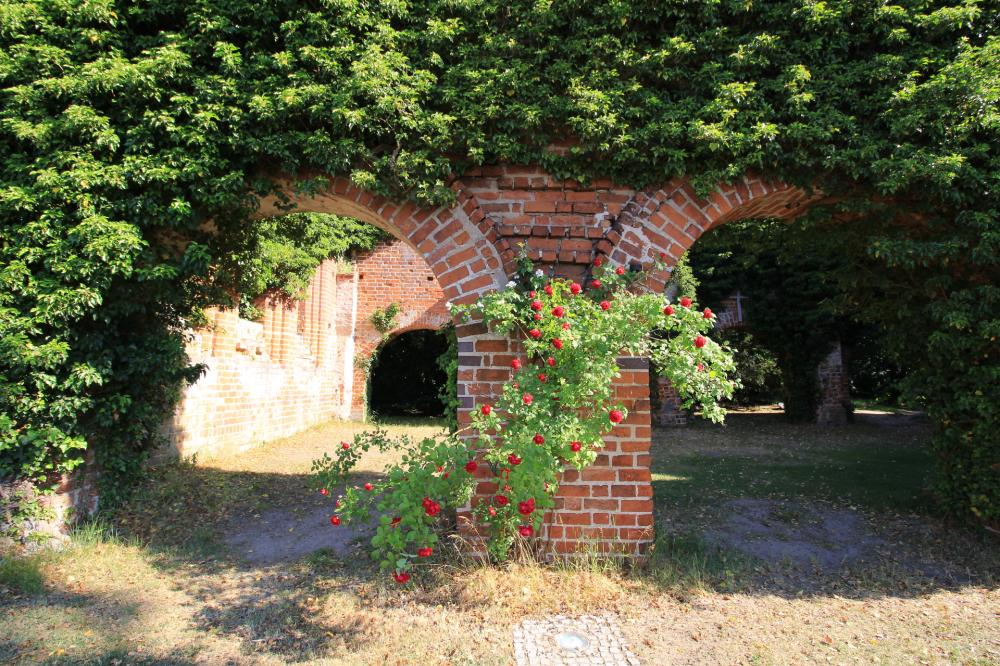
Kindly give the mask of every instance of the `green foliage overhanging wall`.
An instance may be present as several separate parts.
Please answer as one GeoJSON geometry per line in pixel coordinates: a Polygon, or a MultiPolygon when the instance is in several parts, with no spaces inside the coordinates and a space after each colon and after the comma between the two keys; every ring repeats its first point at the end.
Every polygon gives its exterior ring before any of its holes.
{"type": "Polygon", "coordinates": [[[217,302],[226,280],[219,266],[253,242],[254,189],[269,190],[264,174],[304,167],[350,177],[373,191],[425,201],[448,201],[447,176],[475,163],[539,161],[557,174],[585,179],[598,175],[641,186],[687,172],[702,187],[753,170],[838,195],[842,209],[879,202],[854,222],[865,229],[864,249],[880,281],[909,291],[859,303],[875,318],[900,328],[899,344],[928,359],[923,374],[915,378],[937,423],[950,505],[958,514],[997,520],[1000,297],[997,293],[1000,59],[996,3],[968,2],[661,1],[569,2],[466,0],[361,3],[344,0],[249,2],[16,0],[0,2],[0,475],[40,477],[78,465],[85,442],[91,442],[104,466],[107,499],[136,471],[180,385],[195,374],[185,364],[180,334],[202,304],[217,302]],[[564,157],[547,154],[544,146],[570,136],[578,141],[564,157]],[[890,224],[887,209],[911,224],[890,224]]]}
{"type": "Polygon", "coordinates": [[[391,237],[387,232],[358,220],[333,215],[310,213],[291,213],[279,217],[265,218],[255,222],[246,247],[224,258],[225,264],[219,271],[228,271],[228,275],[216,274],[217,280],[233,282],[241,298],[241,310],[254,310],[250,303],[254,298],[270,291],[278,291],[290,297],[302,297],[319,264],[328,258],[343,257],[354,250],[370,250],[380,241],[391,237]]]}

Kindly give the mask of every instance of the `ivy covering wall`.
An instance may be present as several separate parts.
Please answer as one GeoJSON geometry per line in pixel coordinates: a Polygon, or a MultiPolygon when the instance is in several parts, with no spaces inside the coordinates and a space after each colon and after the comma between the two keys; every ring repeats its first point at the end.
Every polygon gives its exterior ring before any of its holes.
{"type": "Polygon", "coordinates": [[[814,214],[857,228],[861,240],[842,243],[860,258],[854,306],[893,332],[893,343],[927,362],[910,378],[935,420],[947,505],[955,514],[994,521],[1000,517],[998,443],[1000,399],[998,178],[1000,174],[1000,49],[995,2],[690,1],[538,2],[479,0],[353,2],[19,0],[0,4],[0,474],[42,479],[80,464],[84,447],[93,445],[104,468],[105,495],[111,502],[135,475],[181,385],[198,374],[186,365],[180,334],[204,305],[217,302],[240,278],[227,268],[231,258],[259,246],[263,226],[249,222],[257,197],[272,188],[266,177],[279,171],[345,174],[369,190],[428,203],[451,200],[446,178],[474,163],[540,162],[557,175],[582,179],[603,175],[645,186],[685,172],[704,188],[752,170],[835,195],[837,202],[814,214]],[[556,141],[570,146],[564,155],[545,151],[556,141]]]}

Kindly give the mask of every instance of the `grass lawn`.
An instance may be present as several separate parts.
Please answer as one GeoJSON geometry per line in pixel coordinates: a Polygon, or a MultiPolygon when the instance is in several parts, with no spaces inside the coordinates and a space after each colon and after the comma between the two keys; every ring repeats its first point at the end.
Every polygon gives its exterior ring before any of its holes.
{"type": "MultiPolygon", "coordinates": [[[[647,564],[629,570],[597,559],[550,567],[526,561],[491,568],[456,557],[434,562],[408,589],[385,583],[365,557],[363,547],[321,523],[330,505],[309,486],[310,462],[365,425],[336,422],[235,456],[160,467],[114,522],[83,526],[64,550],[0,559],[0,663],[151,663],[512,664],[511,629],[521,619],[554,614],[608,613],[616,615],[628,644],[645,664],[951,663],[1000,664],[1000,548],[986,536],[945,528],[932,514],[924,489],[930,477],[926,423],[909,414],[863,414],[850,426],[825,430],[786,424],[768,410],[734,413],[725,427],[700,424],[655,432],[653,466],[659,543],[647,564]]],[[[419,435],[435,430],[434,422],[392,424],[391,430],[419,435]]],[[[373,455],[362,461],[358,479],[376,475],[386,459],[373,455]]]]}

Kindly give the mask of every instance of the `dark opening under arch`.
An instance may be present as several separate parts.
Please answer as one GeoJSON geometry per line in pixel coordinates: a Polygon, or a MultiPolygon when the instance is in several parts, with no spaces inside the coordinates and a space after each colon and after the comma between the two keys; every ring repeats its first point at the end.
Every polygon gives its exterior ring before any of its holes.
{"type": "Polygon", "coordinates": [[[446,381],[446,375],[437,364],[437,360],[448,348],[448,340],[443,332],[430,330],[414,330],[401,333],[388,340],[378,352],[370,374],[369,407],[371,412],[380,416],[441,416],[445,408],[440,397],[440,392],[446,381]]]}

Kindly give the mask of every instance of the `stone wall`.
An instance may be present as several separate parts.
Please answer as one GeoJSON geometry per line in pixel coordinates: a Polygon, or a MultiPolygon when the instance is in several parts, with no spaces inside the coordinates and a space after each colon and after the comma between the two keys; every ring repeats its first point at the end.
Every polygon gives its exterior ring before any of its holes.
{"type": "Polygon", "coordinates": [[[0,554],[11,548],[32,550],[36,547],[64,541],[74,518],[94,515],[97,511],[99,499],[97,484],[99,474],[93,460],[93,454],[89,452],[85,464],[73,472],[61,476],[52,493],[46,494],[40,493],[34,485],[28,481],[6,480],[0,481],[0,554]]]}

